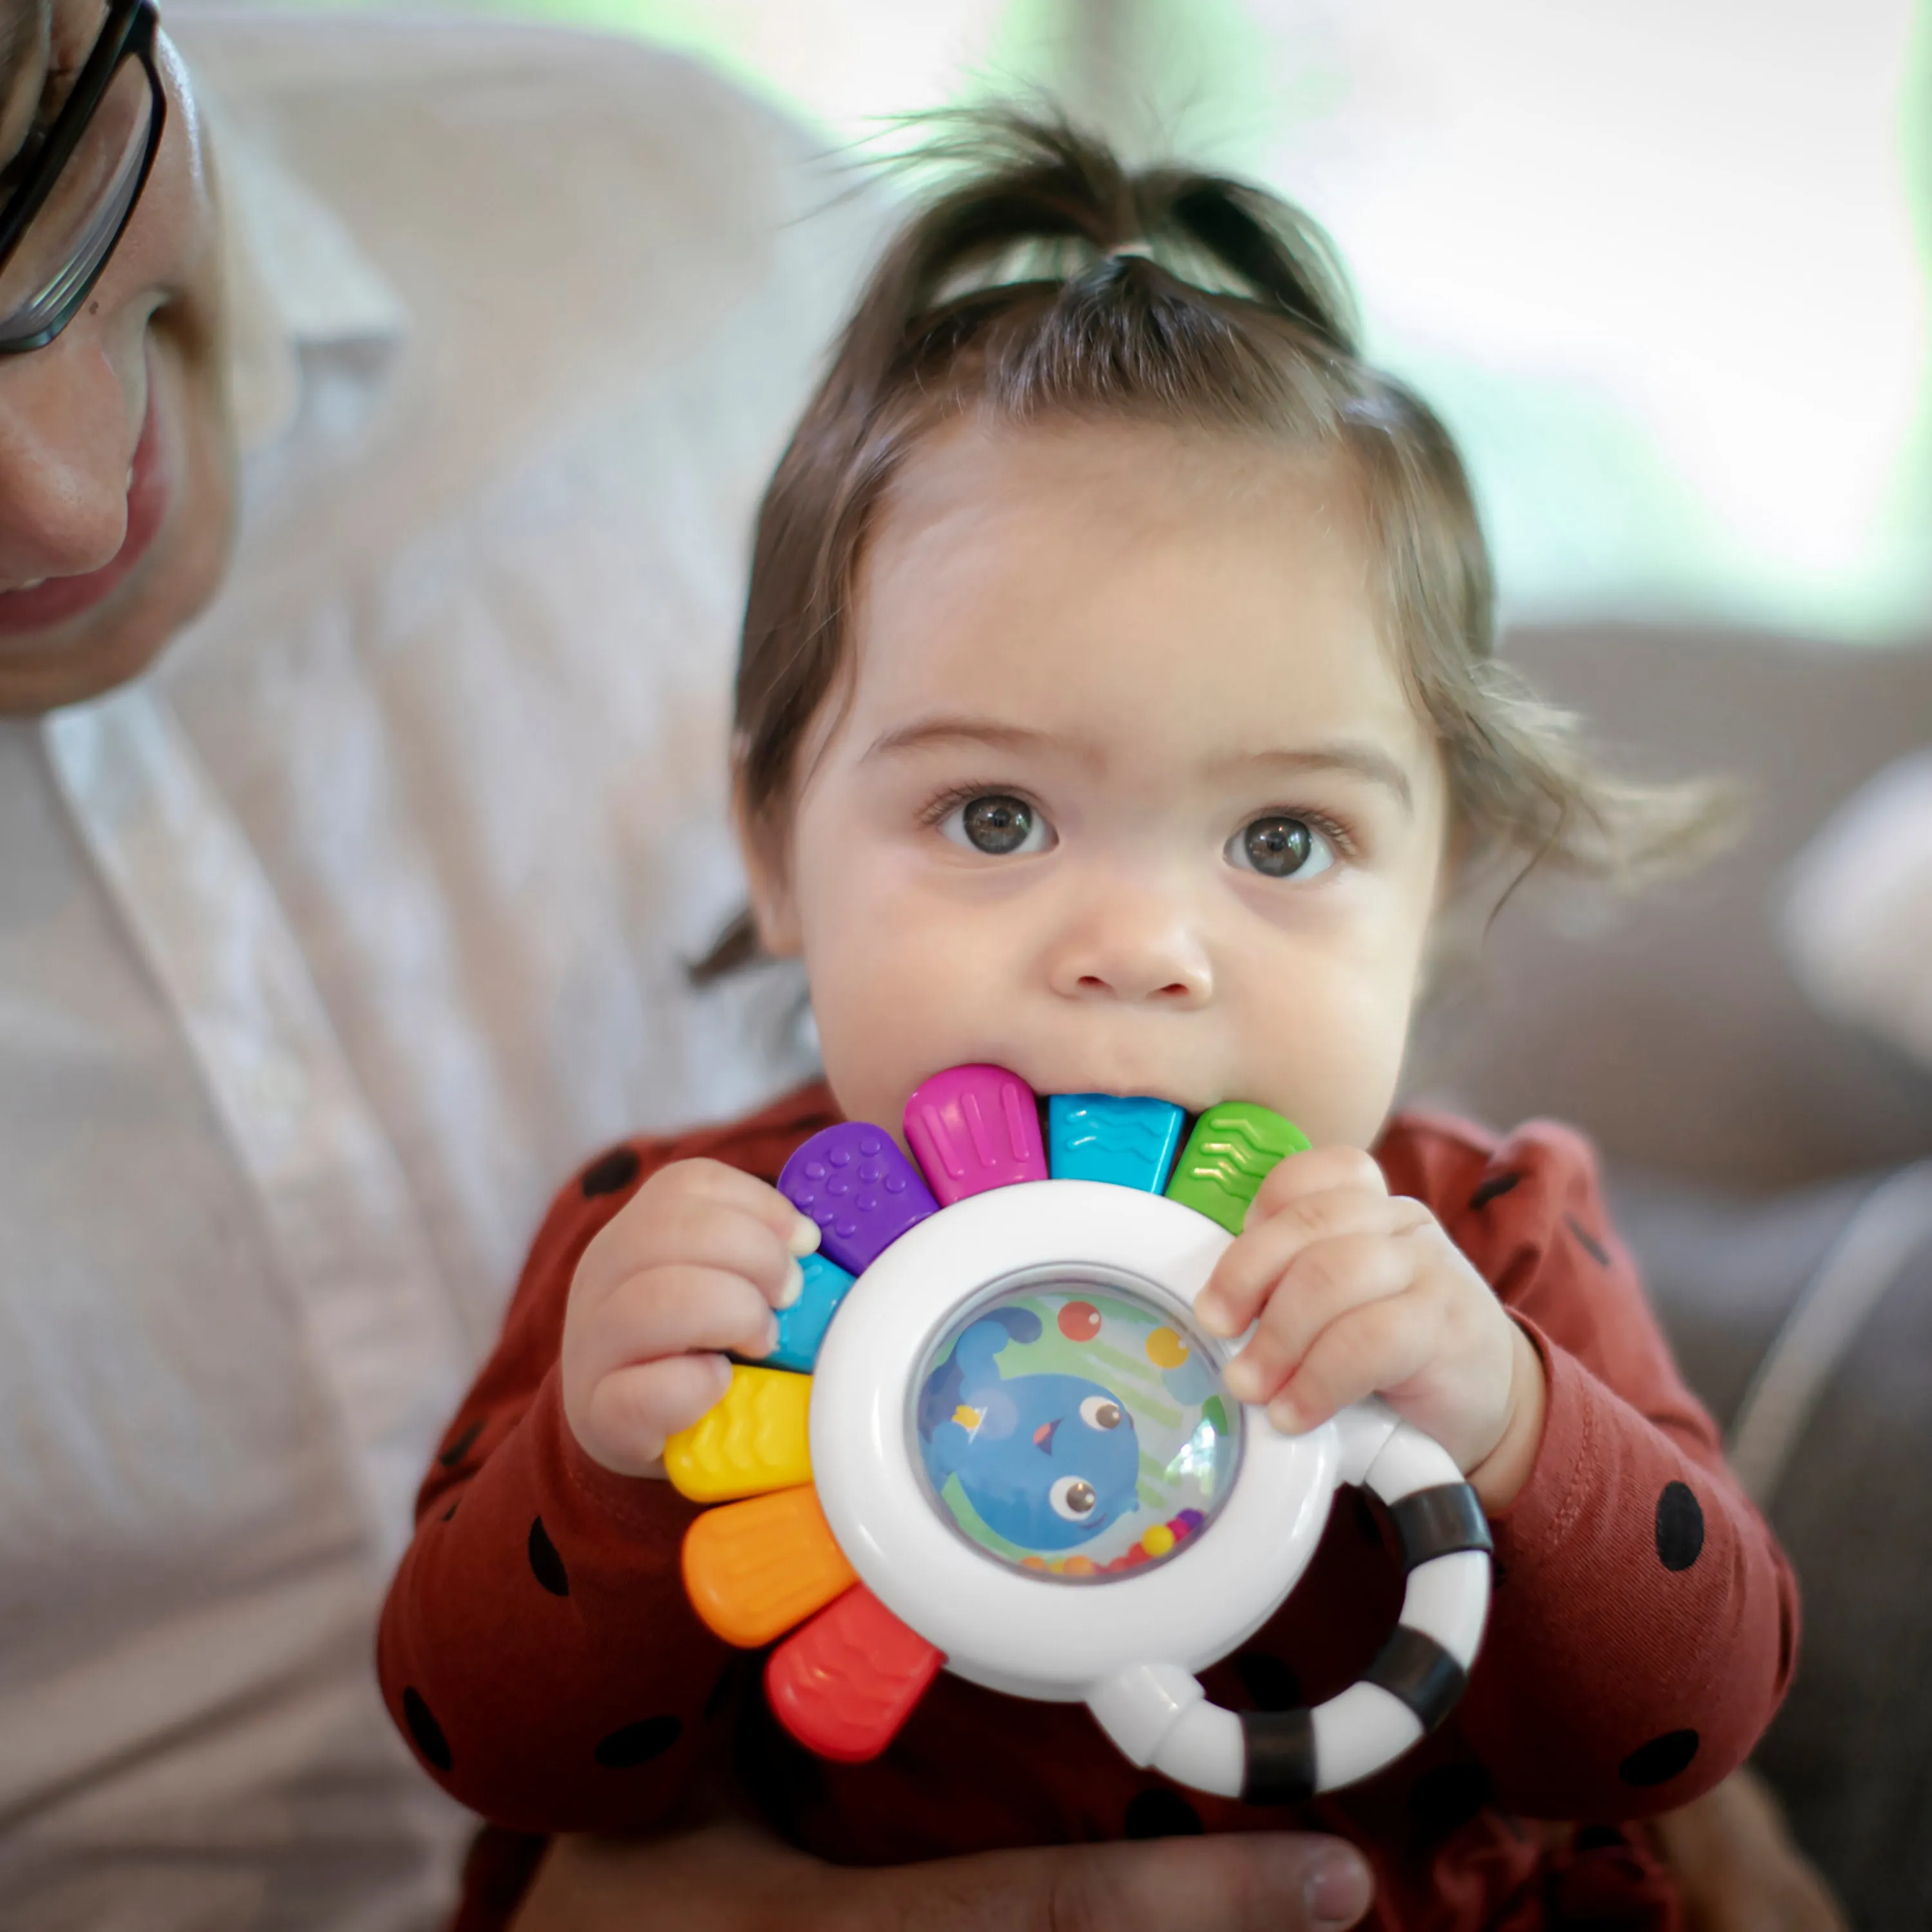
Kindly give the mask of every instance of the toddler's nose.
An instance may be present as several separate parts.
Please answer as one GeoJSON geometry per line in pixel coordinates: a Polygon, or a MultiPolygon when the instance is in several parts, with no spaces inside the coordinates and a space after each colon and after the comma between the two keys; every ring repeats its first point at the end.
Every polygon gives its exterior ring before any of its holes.
{"type": "Polygon", "coordinates": [[[1213,993],[1213,974],[1208,954],[1182,908],[1160,897],[1118,890],[1102,896],[1063,930],[1054,946],[1049,971],[1053,990],[1066,998],[1159,1004],[1183,1009],[1204,1004],[1213,993]]]}

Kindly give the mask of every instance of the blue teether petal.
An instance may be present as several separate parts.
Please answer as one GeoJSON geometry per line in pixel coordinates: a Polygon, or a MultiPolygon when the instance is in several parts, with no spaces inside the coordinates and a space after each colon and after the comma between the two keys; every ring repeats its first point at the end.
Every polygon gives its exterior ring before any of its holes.
{"type": "Polygon", "coordinates": [[[1166,1186],[1177,1151],[1186,1118],[1181,1108],[1159,1099],[1093,1094],[1053,1095],[1048,1098],[1049,1167],[1053,1178],[1097,1180],[1157,1193],[1166,1186]]]}
{"type": "Polygon", "coordinates": [[[803,1286],[799,1298],[789,1307],[778,1312],[778,1340],[773,1351],[763,1359],[760,1365],[810,1372],[827,1328],[855,1276],[816,1252],[802,1260],[803,1286]]]}

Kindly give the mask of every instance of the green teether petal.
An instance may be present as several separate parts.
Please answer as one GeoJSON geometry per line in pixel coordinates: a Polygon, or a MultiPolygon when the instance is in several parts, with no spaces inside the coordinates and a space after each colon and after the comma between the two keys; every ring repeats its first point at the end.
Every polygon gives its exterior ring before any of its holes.
{"type": "Polygon", "coordinates": [[[1213,1108],[1199,1118],[1175,1166],[1166,1196],[1208,1216],[1234,1234],[1240,1234],[1248,1206],[1269,1172],[1286,1155],[1306,1150],[1312,1143],[1296,1126],[1268,1108],[1252,1103],[1228,1102],[1213,1108]]]}

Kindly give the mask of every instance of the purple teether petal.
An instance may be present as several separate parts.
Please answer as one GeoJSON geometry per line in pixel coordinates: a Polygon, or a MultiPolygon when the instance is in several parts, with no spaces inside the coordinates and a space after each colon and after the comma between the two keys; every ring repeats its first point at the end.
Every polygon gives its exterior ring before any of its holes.
{"type": "Polygon", "coordinates": [[[938,1203],[884,1130],[859,1121],[823,1129],[802,1144],[785,1163],[778,1180],[778,1189],[822,1228],[820,1252],[856,1276],[908,1228],[937,1211],[938,1203]]]}
{"type": "Polygon", "coordinates": [[[988,1065],[970,1065],[952,1068],[933,1077],[914,1091],[908,1102],[904,1120],[907,1138],[940,1204],[945,1204],[988,1189],[1048,1178],[1035,1096],[1027,1084],[1004,1069],[988,1065]]]}

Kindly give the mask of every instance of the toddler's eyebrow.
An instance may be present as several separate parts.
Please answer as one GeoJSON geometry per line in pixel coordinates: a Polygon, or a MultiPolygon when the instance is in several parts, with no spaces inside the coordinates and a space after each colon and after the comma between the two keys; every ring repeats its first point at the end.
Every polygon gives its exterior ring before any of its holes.
{"type": "Polygon", "coordinates": [[[1414,806],[1409,777],[1397,760],[1374,746],[1348,741],[1295,749],[1278,749],[1240,755],[1223,762],[1226,767],[1276,770],[1290,776],[1316,771],[1345,772],[1360,777],[1388,790],[1406,812],[1412,813],[1414,806]]]}
{"type": "Polygon", "coordinates": [[[866,760],[890,753],[946,743],[974,743],[995,749],[1016,751],[1040,748],[1054,742],[1048,734],[987,718],[966,716],[938,717],[920,721],[880,736],[862,754],[866,760]]]}

